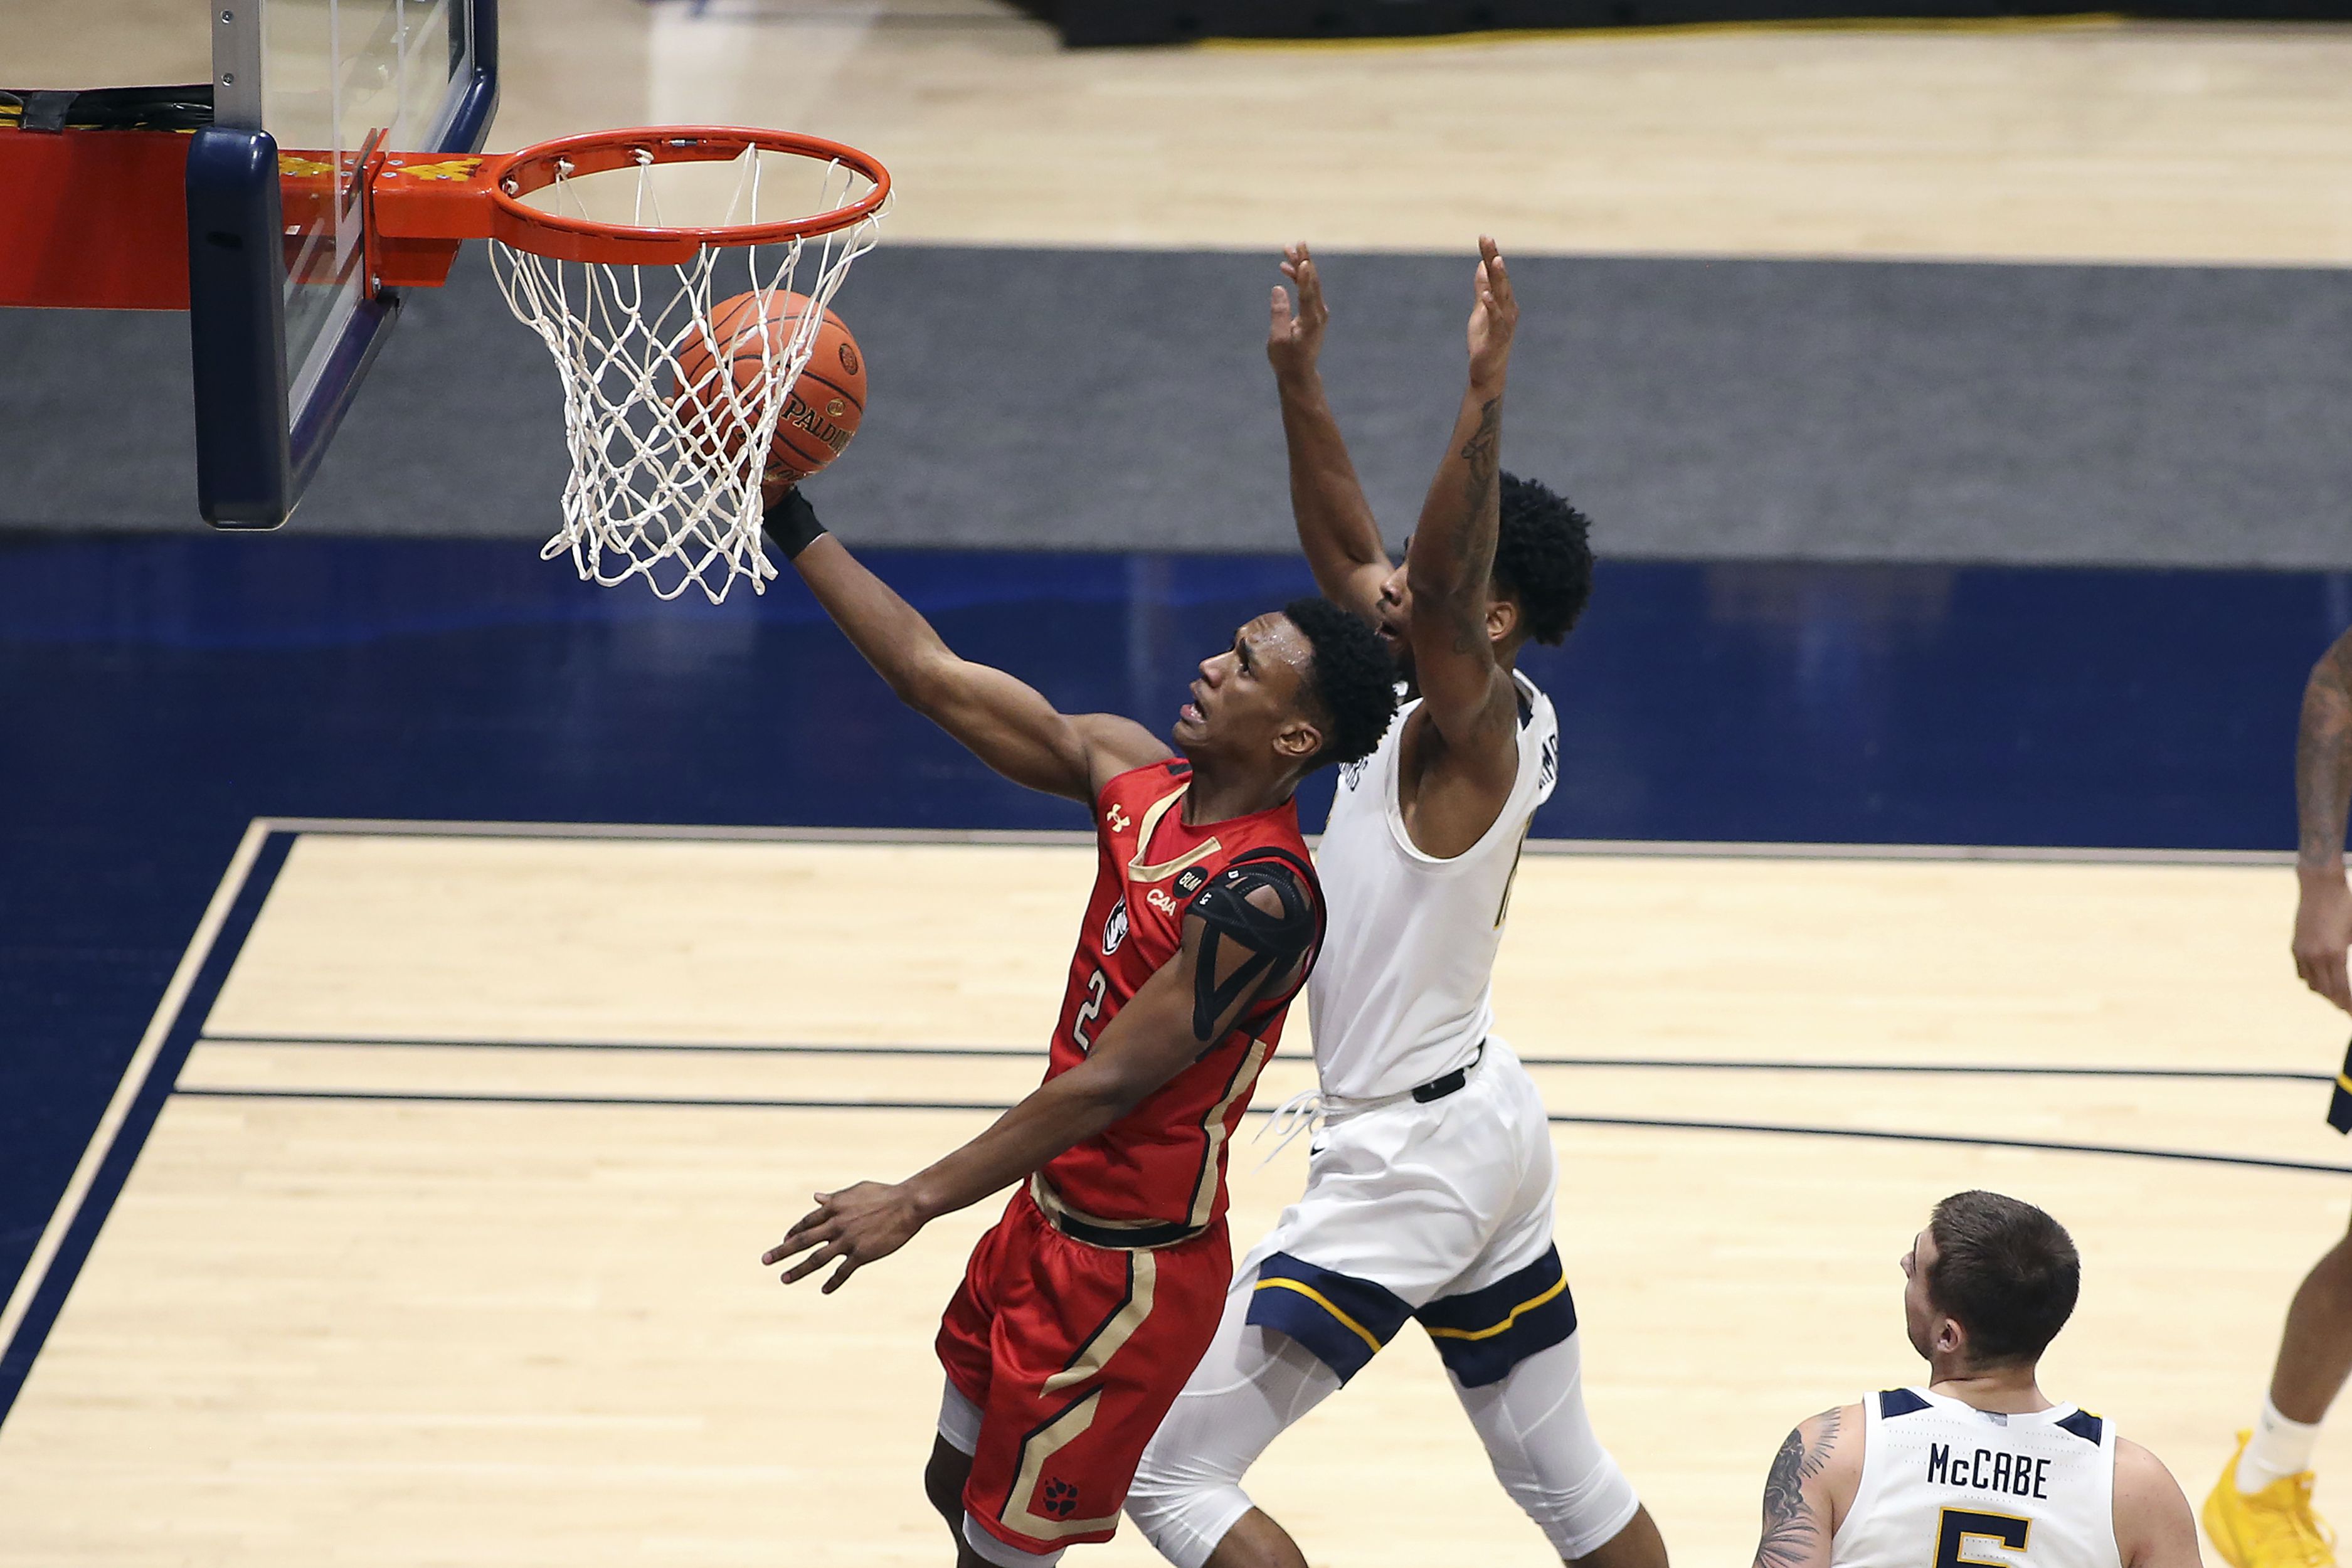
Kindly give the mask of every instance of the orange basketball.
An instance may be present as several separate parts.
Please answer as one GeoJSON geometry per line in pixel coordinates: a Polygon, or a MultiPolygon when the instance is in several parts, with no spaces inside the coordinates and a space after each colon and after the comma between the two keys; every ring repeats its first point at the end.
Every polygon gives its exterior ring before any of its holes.
{"type": "MultiPolygon", "coordinates": [[[[732,457],[740,453],[745,435],[742,420],[730,402],[717,356],[727,353],[732,378],[745,406],[757,395],[757,379],[781,362],[800,321],[813,304],[805,295],[779,289],[764,297],[751,291],[728,298],[713,308],[709,336],[696,325],[678,346],[673,404],[692,403],[696,407],[680,409],[691,430],[732,457]]],[[[858,427],[866,397],[866,373],[863,356],[847,327],[829,309],[824,315],[810,360],[790,388],[765,467],[766,477],[805,478],[823,469],[842,453],[858,427]]]]}

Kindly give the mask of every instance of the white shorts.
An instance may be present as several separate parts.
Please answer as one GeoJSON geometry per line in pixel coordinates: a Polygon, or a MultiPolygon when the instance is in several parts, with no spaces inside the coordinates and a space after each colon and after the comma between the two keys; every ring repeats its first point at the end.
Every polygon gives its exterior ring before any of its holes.
{"type": "Polygon", "coordinates": [[[1502,1483],[1567,1561],[1585,1557],[1624,1530],[1642,1506],[1633,1488],[1591,1429],[1581,1394],[1581,1349],[1573,1303],[1550,1233],[1556,1173],[1546,1110],[1523,1068],[1503,1042],[1492,1038],[1462,1089],[1438,1099],[1338,1107],[1312,1148],[1307,1190],[1236,1270],[1215,1339],[1144,1456],[1125,1507],[1155,1547],[1179,1568],[1202,1568],[1252,1504],[1241,1481],[1270,1443],[1359,1371],[1413,1317],[1426,1329],[1502,1483]]]}
{"type": "Polygon", "coordinates": [[[1496,1382],[1518,1361],[1562,1342],[1576,1329],[1574,1309],[1551,1236],[1557,1173],[1547,1112],[1534,1083],[1506,1042],[1491,1036],[1462,1089],[1425,1103],[1405,1095],[1365,1108],[1342,1105],[1329,1110],[1312,1145],[1307,1189],[1235,1271],[1235,1283],[1252,1282],[1247,1322],[1281,1331],[1310,1350],[1344,1380],[1361,1369],[1412,1317],[1422,1321],[1451,1372],[1467,1387],[1496,1382]]]}

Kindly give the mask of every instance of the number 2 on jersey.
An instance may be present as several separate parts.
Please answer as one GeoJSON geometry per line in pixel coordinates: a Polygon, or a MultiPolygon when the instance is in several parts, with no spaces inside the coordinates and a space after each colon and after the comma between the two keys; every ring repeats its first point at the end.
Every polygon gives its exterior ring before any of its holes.
{"type": "Polygon", "coordinates": [[[1091,1052],[1093,1043],[1087,1033],[1087,1026],[1099,1016],[1104,1003],[1107,986],[1106,977],[1101,968],[1096,968],[1087,981],[1088,998],[1079,1008],[1072,1022],[1071,1032],[1074,1042],[1081,1051],[1091,1052]]]}
{"type": "Polygon", "coordinates": [[[1946,1507],[1940,1513],[1939,1537],[1935,1561],[1936,1568],[2007,1568],[2000,1560],[1965,1555],[1969,1538],[1993,1541],[2015,1552],[2026,1550],[2032,1522],[2020,1517],[1946,1507]]]}

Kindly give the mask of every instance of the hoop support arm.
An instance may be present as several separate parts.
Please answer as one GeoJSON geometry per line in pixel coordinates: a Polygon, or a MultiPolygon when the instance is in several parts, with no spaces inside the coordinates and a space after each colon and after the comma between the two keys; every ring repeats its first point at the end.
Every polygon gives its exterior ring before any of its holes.
{"type": "Polygon", "coordinates": [[[464,239],[491,237],[496,209],[490,199],[501,158],[377,153],[363,177],[368,212],[364,226],[366,263],[371,293],[401,287],[443,287],[464,239]]]}

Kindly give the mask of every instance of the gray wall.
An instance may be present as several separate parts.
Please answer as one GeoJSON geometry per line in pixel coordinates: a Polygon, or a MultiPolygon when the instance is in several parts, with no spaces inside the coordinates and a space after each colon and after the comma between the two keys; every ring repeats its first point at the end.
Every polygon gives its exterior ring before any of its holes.
{"type": "MultiPolygon", "coordinates": [[[[2352,271],[1529,257],[1513,264],[1525,312],[1506,424],[1507,463],[1565,488],[1596,518],[1596,544],[1611,555],[2352,566],[2352,271]]],[[[1286,550],[1281,443],[1262,351],[1270,259],[1240,254],[952,248],[887,245],[860,263],[836,302],[868,352],[873,405],[856,446],[811,492],[845,534],[875,543],[1286,550]]],[[[511,321],[477,251],[443,290],[415,293],[293,529],[542,537],[552,530],[563,467],[556,382],[536,337],[511,321]]],[[[104,313],[0,311],[0,524],[94,529],[193,528],[193,456],[184,318],[104,313]]],[[[1335,313],[1326,372],[1376,507],[1401,539],[1457,400],[1469,268],[1459,258],[1355,256],[1325,258],[1335,313]]]]}

